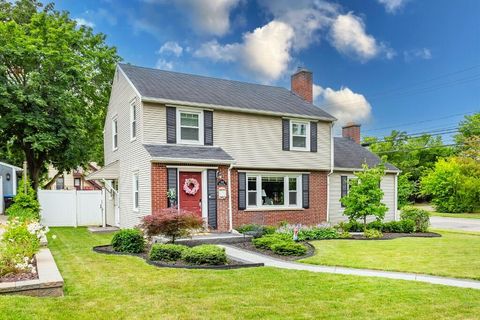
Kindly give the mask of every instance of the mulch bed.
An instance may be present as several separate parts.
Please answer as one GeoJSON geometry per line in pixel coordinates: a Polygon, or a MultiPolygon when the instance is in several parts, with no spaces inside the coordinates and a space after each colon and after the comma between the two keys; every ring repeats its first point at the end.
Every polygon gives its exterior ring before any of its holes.
{"type": "Polygon", "coordinates": [[[178,268],[193,269],[218,269],[222,270],[229,269],[245,268],[254,267],[264,266],[264,263],[248,263],[231,259],[227,259],[227,265],[194,265],[188,264],[182,260],[178,260],[173,262],[155,261],[150,260],[147,253],[134,254],[128,253],[119,252],[115,251],[111,245],[104,245],[100,246],[93,247],[93,251],[99,253],[117,255],[127,255],[139,257],[145,260],[148,264],[153,265],[159,267],[178,268]]]}
{"type": "Polygon", "coordinates": [[[266,255],[275,258],[288,261],[292,261],[307,258],[313,256],[315,253],[315,249],[310,243],[306,242],[302,242],[303,245],[307,248],[307,252],[305,255],[299,256],[287,256],[279,255],[270,250],[260,249],[255,247],[251,241],[247,241],[249,242],[230,244],[230,245],[238,248],[266,255]]]}
{"type": "MultiPolygon", "coordinates": [[[[32,280],[38,279],[38,272],[34,273],[29,272],[25,272],[23,273],[15,274],[11,274],[0,277],[0,283],[21,281],[32,280]]],[[[36,271],[37,269],[36,265],[36,261],[34,258],[33,260],[33,265],[35,269],[36,271]]]]}
{"type": "Polygon", "coordinates": [[[431,232],[427,232],[423,233],[383,233],[383,237],[378,239],[373,239],[364,237],[363,233],[350,233],[352,234],[352,238],[342,239],[332,239],[335,240],[389,240],[398,238],[411,237],[426,238],[430,238],[441,237],[441,235],[437,233],[431,232]]]}

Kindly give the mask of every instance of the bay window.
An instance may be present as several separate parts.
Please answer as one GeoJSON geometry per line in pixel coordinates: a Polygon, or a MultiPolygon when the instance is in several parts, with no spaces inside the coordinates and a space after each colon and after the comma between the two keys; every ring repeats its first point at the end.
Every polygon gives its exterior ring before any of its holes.
{"type": "Polygon", "coordinates": [[[251,173],[247,173],[247,208],[279,208],[283,207],[287,208],[291,207],[295,208],[299,208],[301,203],[301,192],[298,191],[301,189],[301,175],[295,174],[286,174],[264,173],[257,174],[251,173]]]}

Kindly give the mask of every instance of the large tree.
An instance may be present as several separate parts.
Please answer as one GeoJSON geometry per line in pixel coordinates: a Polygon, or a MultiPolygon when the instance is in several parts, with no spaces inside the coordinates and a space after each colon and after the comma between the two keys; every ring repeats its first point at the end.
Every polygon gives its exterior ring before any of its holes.
{"type": "Polygon", "coordinates": [[[0,139],[2,147],[7,146],[9,154],[16,155],[23,154],[28,166],[28,172],[34,188],[38,188],[41,175],[49,164],[53,164],[59,171],[69,171],[92,160],[101,160],[102,150],[102,129],[110,92],[110,86],[116,64],[119,60],[115,48],[106,45],[104,34],[94,34],[91,28],[77,25],[66,12],[54,11],[52,3],[44,7],[36,0],[22,0],[13,4],[4,0],[0,0],[0,139]]]}

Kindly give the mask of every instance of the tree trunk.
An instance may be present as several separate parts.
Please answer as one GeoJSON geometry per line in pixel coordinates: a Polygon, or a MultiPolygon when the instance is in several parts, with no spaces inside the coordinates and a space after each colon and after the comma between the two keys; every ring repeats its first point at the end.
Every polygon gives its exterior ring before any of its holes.
{"type": "Polygon", "coordinates": [[[367,227],[367,217],[366,216],[362,217],[364,218],[364,231],[366,231],[367,227]]]}
{"type": "Polygon", "coordinates": [[[28,144],[24,150],[26,158],[27,163],[27,167],[28,177],[30,181],[32,187],[35,192],[35,196],[37,195],[37,191],[39,187],[39,182],[42,168],[43,162],[40,156],[35,154],[35,153],[28,144]]]}

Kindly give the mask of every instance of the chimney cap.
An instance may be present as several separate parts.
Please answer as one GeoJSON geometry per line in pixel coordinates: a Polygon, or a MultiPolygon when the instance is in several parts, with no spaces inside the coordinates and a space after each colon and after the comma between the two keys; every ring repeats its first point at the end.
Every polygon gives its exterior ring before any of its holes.
{"type": "Polygon", "coordinates": [[[353,122],[350,122],[346,123],[343,127],[342,125],[342,129],[344,128],[357,127],[361,127],[361,124],[353,122]]]}
{"type": "Polygon", "coordinates": [[[294,76],[300,73],[304,72],[312,74],[312,71],[311,71],[304,67],[298,66],[296,71],[294,72],[292,76],[294,76]]]}

